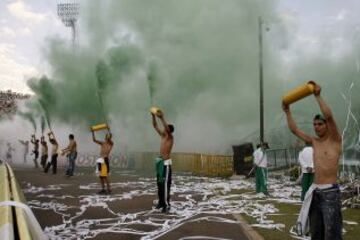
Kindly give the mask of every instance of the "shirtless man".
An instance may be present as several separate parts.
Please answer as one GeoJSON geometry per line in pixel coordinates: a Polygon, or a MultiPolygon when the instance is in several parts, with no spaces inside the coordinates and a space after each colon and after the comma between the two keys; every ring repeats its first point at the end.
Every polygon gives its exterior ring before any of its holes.
{"type": "Polygon", "coordinates": [[[54,134],[52,133],[54,132],[50,132],[48,133],[49,141],[52,145],[51,152],[51,161],[49,162],[48,163],[45,169],[45,173],[47,173],[50,167],[51,166],[52,166],[52,170],[53,174],[56,174],[57,170],[57,166],[58,150],[58,146],[59,146],[54,134]]]}
{"type": "Polygon", "coordinates": [[[6,156],[6,160],[8,163],[12,163],[12,152],[16,151],[15,150],[11,145],[11,143],[7,142],[7,149],[6,156]]]}
{"type": "Polygon", "coordinates": [[[108,175],[109,175],[110,168],[109,163],[109,156],[114,144],[112,140],[112,133],[108,132],[105,137],[105,141],[100,141],[95,138],[95,134],[93,130],[92,133],[93,141],[101,146],[100,151],[100,157],[97,161],[97,171],[98,169],[102,190],[98,193],[100,194],[111,193],[111,189],[108,175]],[[105,190],[105,182],[107,187],[107,193],[105,190]]]}
{"type": "Polygon", "coordinates": [[[293,119],[288,105],[283,104],[283,109],[286,115],[289,129],[297,136],[313,146],[313,150],[315,175],[315,179],[314,183],[306,195],[303,205],[302,212],[307,200],[311,202],[309,213],[311,239],[342,239],[342,218],[340,192],[337,182],[338,163],[342,149],[342,139],[335,122],[331,110],[320,95],[321,89],[319,85],[315,85],[314,95],[323,115],[318,114],[314,117],[313,122],[314,129],[317,137],[310,136],[297,128],[295,121],[293,119]]]}
{"type": "Polygon", "coordinates": [[[34,146],[33,152],[34,156],[34,159],[33,159],[35,166],[35,168],[38,168],[38,164],[37,160],[39,156],[39,140],[35,138],[35,135],[32,135],[31,138],[31,142],[34,146]]]}
{"type": "Polygon", "coordinates": [[[158,199],[159,197],[158,205],[155,207],[158,209],[162,208],[162,212],[165,213],[170,209],[170,188],[172,180],[172,168],[171,170],[172,161],[170,158],[170,156],[174,141],[173,135],[174,129],[173,125],[169,124],[165,121],[163,113],[159,114],[158,116],[162,124],[164,129],[162,130],[158,127],[156,118],[155,114],[151,113],[152,115],[152,122],[154,128],[160,136],[161,140],[160,149],[160,156],[156,160],[157,181],[158,191],[158,199]]]}
{"type": "Polygon", "coordinates": [[[25,165],[27,161],[27,156],[29,152],[29,141],[25,140],[19,140],[19,141],[24,147],[23,162],[25,165]]]}
{"type": "Polygon", "coordinates": [[[47,162],[48,156],[48,149],[47,142],[45,140],[44,136],[41,136],[41,142],[40,140],[41,146],[41,164],[44,170],[45,170],[47,162]]]}
{"type": "Polygon", "coordinates": [[[66,155],[68,159],[68,165],[66,170],[66,174],[68,177],[73,176],[75,167],[75,161],[77,157],[77,144],[74,138],[74,136],[75,135],[71,134],[69,136],[69,144],[66,148],[62,150],[62,154],[60,155],[66,155]]]}

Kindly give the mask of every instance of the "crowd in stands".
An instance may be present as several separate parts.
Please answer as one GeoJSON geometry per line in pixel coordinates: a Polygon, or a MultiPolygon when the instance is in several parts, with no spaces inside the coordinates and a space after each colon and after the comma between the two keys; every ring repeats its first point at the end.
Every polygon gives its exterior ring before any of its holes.
{"type": "Polygon", "coordinates": [[[30,96],[29,94],[25,94],[14,92],[10,90],[6,90],[8,91],[0,91],[0,117],[7,116],[5,115],[10,115],[16,112],[17,108],[17,100],[22,100],[30,98],[30,96]]]}

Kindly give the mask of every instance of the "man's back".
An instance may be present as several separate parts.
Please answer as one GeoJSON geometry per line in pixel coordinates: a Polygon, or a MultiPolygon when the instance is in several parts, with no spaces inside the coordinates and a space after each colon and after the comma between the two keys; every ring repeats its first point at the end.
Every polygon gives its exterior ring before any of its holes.
{"type": "Polygon", "coordinates": [[[42,147],[41,151],[42,155],[47,155],[48,153],[48,147],[45,141],[43,144],[42,142],[42,147]]]}
{"type": "Polygon", "coordinates": [[[112,141],[111,143],[106,141],[104,142],[102,142],[101,145],[100,156],[106,158],[104,157],[109,157],[111,151],[113,146],[113,145],[112,141]]]}
{"type": "Polygon", "coordinates": [[[58,141],[53,141],[51,142],[52,146],[51,153],[54,154],[56,154],[58,151],[59,146],[57,142],[58,141]]]}
{"type": "Polygon", "coordinates": [[[254,160],[254,164],[260,167],[265,167],[266,169],[267,165],[267,158],[266,154],[265,154],[263,149],[259,147],[259,148],[256,149],[253,154],[254,160]]]}
{"type": "Polygon", "coordinates": [[[39,149],[39,145],[38,141],[34,141],[36,142],[33,142],[34,147],[34,151],[38,151],[39,149]]]}
{"type": "Polygon", "coordinates": [[[77,151],[77,144],[75,140],[73,139],[71,139],[69,143],[69,146],[68,146],[70,153],[73,153],[77,151]]]}
{"type": "Polygon", "coordinates": [[[170,158],[170,154],[173,146],[174,141],[173,137],[171,133],[166,133],[165,131],[165,133],[161,135],[161,140],[160,153],[163,158],[165,160],[170,158]]]}

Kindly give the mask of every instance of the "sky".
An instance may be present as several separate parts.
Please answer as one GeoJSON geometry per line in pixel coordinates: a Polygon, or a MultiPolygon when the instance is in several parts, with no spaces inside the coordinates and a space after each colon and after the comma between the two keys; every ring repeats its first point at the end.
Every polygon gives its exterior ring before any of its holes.
{"type": "MultiPolygon", "coordinates": [[[[359,117],[359,112],[349,116],[351,101],[355,110],[360,103],[360,98],[353,94],[360,88],[359,83],[360,62],[359,57],[359,12],[360,2],[356,0],[303,0],[230,0],[224,1],[198,0],[154,0],[150,1],[124,0],[90,1],[80,0],[80,12],[78,25],[78,38],[76,52],[71,47],[71,30],[64,25],[57,16],[56,7],[59,2],[70,2],[63,0],[5,0],[0,2],[0,89],[36,94],[35,100],[41,102],[47,115],[64,126],[79,125],[79,132],[87,130],[89,125],[101,122],[102,115],[115,125],[123,145],[129,145],[152,150],[158,145],[153,139],[153,129],[149,128],[149,108],[153,103],[166,110],[166,115],[176,126],[177,151],[229,152],[232,145],[248,140],[255,141],[258,134],[258,41],[257,16],[261,15],[265,23],[263,31],[264,56],[265,120],[266,137],[281,144],[292,142],[280,105],[281,96],[288,90],[312,79],[325,88],[324,96],[333,108],[340,127],[344,134],[353,126],[348,122],[359,117]],[[99,93],[103,94],[103,110],[97,100],[99,93]]],[[[294,106],[294,113],[302,127],[312,130],[309,120],[318,110],[309,98],[294,106]]],[[[39,116],[38,106],[28,108],[39,116]]],[[[349,144],[359,145],[358,140],[351,139],[349,144]]]]}
{"type": "Polygon", "coordinates": [[[56,9],[57,2],[52,0],[48,1],[30,0],[32,1],[13,1],[5,0],[0,2],[0,80],[0,89],[3,90],[9,89],[20,92],[27,93],[32,93],[26,84],[27,79],[31,77],[41,75],[47,71],[47,65],[42,54],[42,47],[48,36],[57,35],[66,38],[70,36],[69,30],[65,28],[57,16],[56,9]]]}

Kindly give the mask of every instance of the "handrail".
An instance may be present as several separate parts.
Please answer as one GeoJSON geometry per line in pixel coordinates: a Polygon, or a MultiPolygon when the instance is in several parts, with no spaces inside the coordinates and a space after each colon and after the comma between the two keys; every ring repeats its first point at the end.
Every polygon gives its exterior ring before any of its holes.
{"type": "Polygon", "coordinates": [[[26,200],[16,179],[12,168],[6,163],[0,163],[0,233],[0,239],[7,239],[12,240],[16,239],[23,240],[38,240],[49,239],[43,232],[31,209],[26,204],[26,200]]]}
{"type": "MultiPolygon", "coordinates": [[[[0,206],[0,235],[2,239],[10,239],[10,240],[14,239],[13,219],[11,206],[0,206]]],[[[4,164],[0,164],[0,202],[10,201],[11,199],[9,180],[8,171],[7,173],[6,165],[4,164]]]]}
{"type": "MultiPolygon", "coordinates": [[[[26,215],[23,209],[21,208],[15,208],[16,220],[16,221],[19,237],[22,240],[31,240],[31,233],[28,225],[26,219],[26,215]]],[[[10,181],[13,199],[13,201],[17,202],[21,202],[25,204],[26,204],[26,201],[22,191],[21,190],[15,178],[13,171],[9,166],[8,169],[10,177],[10,181]]]]}

